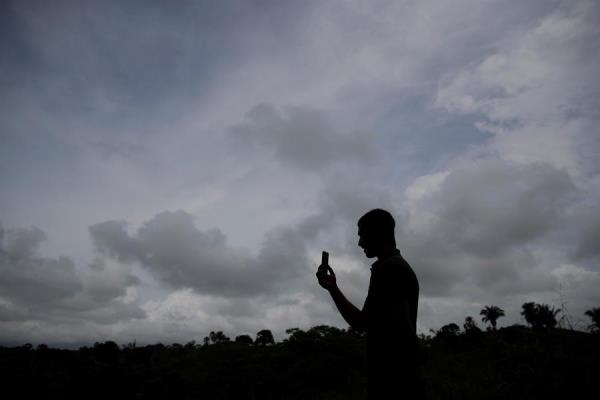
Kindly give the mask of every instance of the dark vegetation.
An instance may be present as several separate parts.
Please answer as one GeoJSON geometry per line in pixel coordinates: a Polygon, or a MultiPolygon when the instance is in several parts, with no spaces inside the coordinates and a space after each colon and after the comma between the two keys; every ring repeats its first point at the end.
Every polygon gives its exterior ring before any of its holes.
{"type": "MultiPolygon", "coordinates": [[[[137,346],[133,343],[121,347],[110,341],[73,351],[49,348],[45,346],[0,347],[0,372],[5,393],[13,393],[19,398],[74,399],[363,399],[365,395],[365,336],[351,329],[344,330],[328,326],[317,326],[305,331],[296,328],[288,329],[288,338],[276,344],[269,329],[258,332],[255,339],[243,334],[232,340],[222,332],[211,332],[202,343],[137,346]]],[[[422,366],[431,399],[518,399],[583,398],[597,393],[600,365],[600,307],[585,312],[592,321],[589,333],[556,327],[557,310],[533,303],[525,303],[522,314],[530,327],[518,325],[497,329],[495,321],[505,313],[493,305],[482,310],[483,320],[492,326],[482,331],[472,317],[467,317],[462,328],[453,322],[428,335],[421,335],[420,340],[424,362],[422,366]]]]}

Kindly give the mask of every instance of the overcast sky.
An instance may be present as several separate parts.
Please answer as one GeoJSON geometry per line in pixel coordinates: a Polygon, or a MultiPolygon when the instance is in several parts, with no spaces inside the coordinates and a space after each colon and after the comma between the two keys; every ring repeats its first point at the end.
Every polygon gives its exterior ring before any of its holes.
{"type": "Polygon", "coordinates": [[[506,311],[498,326],[520,323],[520,305],[529,300],[565,308],[572,323],[581,330],[588,324],[582,312],[600,304],[600,5],[596,1],[415,0],[400,1],[181,1],[24,1],[0,2],[0,343],[52,343],[65,345],[108,340],[143,343],[199,341],[212,330],[222,330],[231,337],[268,328],[282,341],[286,328],[320,325],[347,326],[314,276],[323,249],[327,249],[341,289],[361,308],[369,285],[370,263],[357,246],[356,221],[366,210],[385,207],[396,217],[398,246],[415,271],[421,287],[418,320],[419,333],[476,316],[484,305],[498,305],[506,311]]]}

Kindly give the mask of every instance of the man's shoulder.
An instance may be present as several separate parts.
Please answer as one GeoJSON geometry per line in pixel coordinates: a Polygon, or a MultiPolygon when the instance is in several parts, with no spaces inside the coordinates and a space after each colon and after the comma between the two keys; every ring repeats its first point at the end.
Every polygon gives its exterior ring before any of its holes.
{"type": "Polygon", "coordinates": [[[403,271],[412,270],[409,263],[407,262],[401,254],[396,254],[381,261],[380,266],[382,271],[397,271],[395,272],[403,271]]]}
{"type": "Polygon", "coordinates": [[[415,285],[418,285],[417,277],[410,264],[399,254],[388,258],[381,264],[379,270],[378,268],[379,281],[389,281],[390,283],[400,281],[406,284],[411,285],[413,281],[415,285]]]}

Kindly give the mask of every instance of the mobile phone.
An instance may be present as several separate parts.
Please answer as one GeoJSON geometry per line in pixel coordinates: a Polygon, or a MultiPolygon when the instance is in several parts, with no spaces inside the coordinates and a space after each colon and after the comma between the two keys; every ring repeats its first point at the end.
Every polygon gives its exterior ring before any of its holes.
{"type": "Polygon", "coordinates": [[[322,254],[321,265],[328,265],[329,255],[330,254],[326,251],[322,251],[322,254]]]}

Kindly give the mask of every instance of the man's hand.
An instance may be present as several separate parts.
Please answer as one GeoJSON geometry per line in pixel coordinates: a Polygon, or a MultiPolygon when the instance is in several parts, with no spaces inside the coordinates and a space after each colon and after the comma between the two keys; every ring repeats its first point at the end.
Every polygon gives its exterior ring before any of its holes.
{"type": "Polygon", "coordinates": [[[320,265],[316,274],[319,284],[324,288],[328,290],[333,290],[336,286],[336,277],[334,272],[329,265],[320,265]]]}
{"type": "Polygon", "coordinates": [[[348,301],[338,287],[336,281],[336,277],[332,268],[327,264],[321,264],[316,274],[319,284],[329,292],[342,316],[350,326],[358,330],[363,331],[365,330],[365,318],[361,310],[357,309],[352,303],[348,301]]]}

